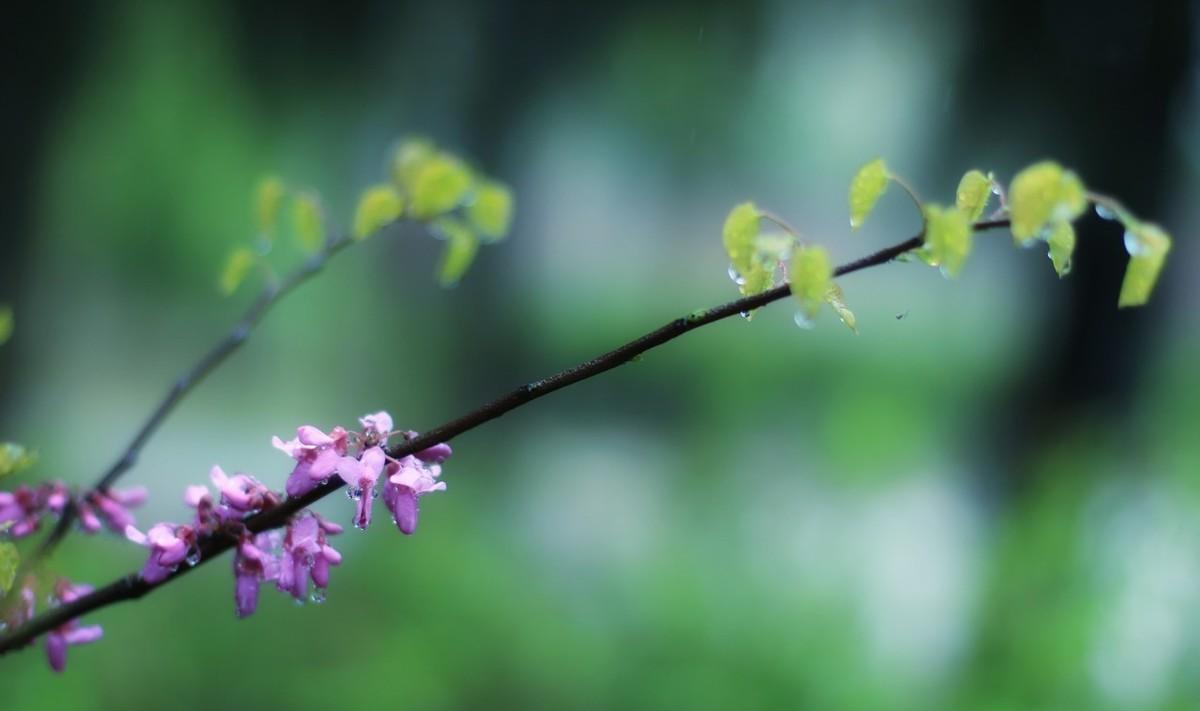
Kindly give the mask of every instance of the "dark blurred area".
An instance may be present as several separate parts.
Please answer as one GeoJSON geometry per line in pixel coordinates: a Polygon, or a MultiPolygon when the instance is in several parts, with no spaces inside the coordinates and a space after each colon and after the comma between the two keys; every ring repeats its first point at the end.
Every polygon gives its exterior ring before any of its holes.
{"type": "MultiPolygon", "coordinates": [[[[151,520],[183,517],[174,493],[219,462],[270,482],[287,472],[268,440],[306,422],[326,427],[386,407],[402,426],[426,430],[510,388],[597,354],[683,313],[733,298],[719,236],[726,210],[748,197],[782,214],[844,261],[897,241],[920,227],[909,205],[890,193],[861,234],[846,225],[845,186],[858,165],[881,154],[928,198],[947,200],[963,170],[995,170],[1000,179],[1049,156],[1173,234],[1174,250],[1148,307],[1115,308],[1127,257],[1119,228],[1090,214],[1081,221],[1072,274],[1060,280],[1040,250],[1015,250],[1006,234],[981,235],[964,275],[952,282],[912,264],[888,265],[844,280],[862,334],[855,338],[829,317],[813,333],[796,329],[783,303],[746,322],[717,324],[461,438],[446,473],[450,493],[427,505],[417,537],[350,533],[326,604],[297,611],[281,598],[238,623],[221,563],[140,602],[99,613],[106,640],[75,652],[66,676],[53,678],[35,650],[0,662],[12,708],[202,706],[354,707],[1191,709],[1200,701],[1200,389],[1196,231],[1200,228],[1200,9],[1187,3],[1015,2],[336,3],[43,3],[12,10],[6,44],[0,303],[15,307],[16,333],[0,351],[0,436],[38,447],[43,464],[22,477],[86,482],[108,465],[171,379],[234,320],[249,292],[225,300],[213,288],[224,254],[251,235],[250,190],[265,172],[320,192],[333,222],[347,223],[358,191],[384,175],[388,150],[398,136],[424,133],[515,187],[519,208],[512,238],[485,251],[462,285],[441,291],[431,276],[438,245],[414,227],[356,246],[270,316],[248,345],[176,412],[127,480],[152,489],[151,520]]],[[[53,561],[63,574],[100,584],[139,563],[128,546],[76,536],[53,561]]],[[[342,500],[320,506],[345,517],[342,500]]]]}

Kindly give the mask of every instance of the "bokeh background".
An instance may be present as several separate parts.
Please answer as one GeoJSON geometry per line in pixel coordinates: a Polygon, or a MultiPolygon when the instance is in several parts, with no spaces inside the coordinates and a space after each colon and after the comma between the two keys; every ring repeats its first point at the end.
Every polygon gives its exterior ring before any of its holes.
{"type": "MultiPolygon", "coordinates": [[[[513,387],[592,356],[681,314],[735,297],[718,235],[726,210],[748,197],[784,215],[842,261],[900,240],[919,224],[895,190],[859,234],[848,231],[845,188],[858,165],[880,154],[929,198],[949,201],[961,172],[977,166],[1008,178],[1023,165],[1052,155],[1174,234],[1176,244],[1151,305],[1135,312],[1115,309],[1126,257],[1117,226],[1084,218],[1073,274],[1060,282],[1041,250],[1016,250],[1003,232],[983,236],[957,282],[917,264],[892,264],[842,280],[862,333],[854,337],[827,313],[814,331],[796,329],[787,303],[699,330],[606,375],[548,397],[454,441],[446,494],[426,498],[419,532],[404,539],[382,518],[368,533],[346,532],[327,603],[300,607],[268,589],[254,618],[234,620],[229,562],[216,562],[147,598],[90,616],[107,630],[102,643],[73,650],[66,675],[52,675],[39,648],[0,660],[3,708],[480,708],[1195,709],[1200,702],[1200,250],[1200,55],[1195,4],[1058,2],[612,2],[600,3],[347,2],[343,3],[47,2],[7,17],[0,301],[15,306],[16,335],[0,352],[0,436],[38,447],[42,462],[17,480],[92,481],[113,459],[171,380],[234,322],[254,289],[223,299],[214,287],[225,254],[252,239],[251,188],[268,171],[320,194],[334,223],[348,223],[358,190],[384,176],[387,152],[398,135],[425,134],[515,187],[519,207],[511,239],[484,251],[463,284],[443,291],[432,276],[440,244],[416,228],[394,229],[337,257],[325,274],[279,305],[244,348],[176,411],[123,482],[153,489],[140,522],[185,518],[179,492],[217,463],[281,485],[290,463],[268,443],[303,422],[328,427],[384,407],[404,426],[426,430],[513,387]]],[[[142,550],[114,537],[72,537],[51,565],[75,580],[102,583],[141,564],[142,550]]],[[[338,495],[317,508],[348,521],[351,506],[338,495]]],[[[281,270],[300,258],[284,242],[271,257],[281,270]]]]}

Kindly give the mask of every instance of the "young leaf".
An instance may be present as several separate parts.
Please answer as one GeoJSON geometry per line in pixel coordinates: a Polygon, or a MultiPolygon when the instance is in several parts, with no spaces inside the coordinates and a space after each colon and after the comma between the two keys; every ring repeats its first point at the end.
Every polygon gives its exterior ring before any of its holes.
{"type": "Polygon", "coordinates": [[[436,150],[433,143],[424,137],[410,137],[401,141],[394,152],[392,163],[392,176],[395,183],[409,193],[413,191],[417,176],[424,164],[436,155],[436,150]]]}
{"type": "Polygon", "coordinates": [[[379,184],[371,187],[362,193],[357,206],[354,220],[353,237],[357,240],[365,239],[386,225],[396,220],[403,214],[404,200],[392,185],[379,184]]]}
{"type": "Polygon", "coordinates": [[[256,262],[255,256],[249,248],[243,247],[237,247],[229,255],[220,276],[219,285],[221,293],[227,296],[232,295],[246,278],[256,262]]]}
{"type": "Polygon", "coordinates": [[[13,443],[0,443],[0,477],[19,472],[33,465],[37,459],[37,454],[21,445],[13,443]]]}
{"type": "Polygon", "coordinates": [[[853,230],[859,228],[873,209],[878,200],[885,192],[889,179],[889,175],[883,159],[876,159],[860,168],[851,181],[848,198],[850,213],[850,223],[853,230]]]}
{"type": "Polygon", "coordinates": [[[929,204],[924,207],[926,226],[925,245],[928,251],[927,256],[929,263],[941,266],[943,273],[949,277],[957,276],[971,250],[973,239],[971,222],[967,214],[957,207],[945,208],[935,204],[929,204]]]}
{"type": "Polygon", "coordinates": [[[479,240],[475,233],[463,222],[453,218],[446,217],[437,220],[433,227],[447,240],[438,272],[439,283],[444,287],[449,287],[458,282],[474,260],[478,250],[479,240]]]}
{"type": "Polygon", "coordinates": [[[825,296],[825,299],[835,311],[841,320],[850,330],[856,334],[858,333],[856,326],[856,318],[854,314],[846,305],[844,299],[844,294],[840,287],[835,283],[831,283],[830,287],[825,296]]]}
{"type": "Polygon", "coordinates": [[[799,301],[801,312],[810,320],[816,316],[830,289],[833,269],[828,253],[824,248],[813,246],[801,246],[794,253],[789,271],[792,295],[799,301]]]}
{"type": "Polygon", "coordinates": [[[6,595],[12,588],[20,562],[19,551],[15,545],[6,541],[0,541],[0,596],[6,595]]]}
{"type": "Polygon", "coordinates": [[[472,226],[481,238],[488,242],[502,239],[508,233],[513,213],[513,199],[511,191],[505,185],[492,181],[483,181],[477,185],[473,202],[467,208],[466,215],[472,226]]]}
{"type": "Polygon", "coordinates": [[[458,205],[470,190],[472,179],[469,169],[460,161],[445,154],[440,154],[423,162],[417,171],[412,185],[410,202],[412,215],[418,219],[427,220],[453,209],[458,205]]]}
{"type": "Polygon", "coordinates": [[[285,187],[282,181],[274,176],[267,176],[259,181],[255,195],[255,214],[257,228],[260,234],[268,238],[273,238],[281,205],[285,192],[285,187]]]}
{"type": "Polygon", "coordinates": [[[1072,256],[1076,243],[1076,236],[1072,224],[1066,221],[1057,221],[1051,228],[1047,238],[1048,246],[1048,255],[1058,275],[1062,277],[1070,273],[1072,256]]]}
{"type": "Polygon", "coordinates": [[[296,197],[293,203],[293,227],[296,238],[302,249],[310,253],[318,251],[325,242],[325,235],[320,206],[316,196],[309,194],[301,194],[296,197]]]}
{"type": "Polygon", "coordinates": [[[1086,209],[1087,201],[1083,185],[1076,175],[1053,161],[1044,161],[1025,168],[1012,181],[1008,196],[1011,219],[1011,230],[1015,240],[1020,244],[1026,244],[1039,237],[1048,223],[1073,220],[1086,209]]]}
{"type": "Polygon", "coordinates": [[[1119,297],[1119,307],[1142,306],[1148,301],[1171,245],[1171,238],[1156,225],[1145,223],[1127,225],[1128,229],[1125,236],[1126,247],[1131,256],[1127,268],[1119,297]]]}
{"type": "Polygon", "coordinates": [[[750,202],[745,202],[734,207],[728,215],[723,227],[722,237],[724,246],[731,263],[736,271],[744,277],[753,269],[754,245],[758,232],[760,214],[756,206],[750,202]]]}
{"type": "Polygon", "coordinates": [[[11,307],[3,304],[0,308],[0,346],[9,340],[14,328],[15,319],[11,307]]]}
{"type": "Polygon", "coordinates": [[[971,222],[975,222],[980,218],[988,203],[992,193],[991,181],[985,174],[978,170],[969,170],[961,179],[956,192],[956,206],[966,214],[971,222]]]}
{"type": "Polygon", "coordinates": [[[739,289],[743,296],[752,296],[763,292],[773,287],[777,261],[769,259],[755,259],[750,270],[743,276],[739,289]]]}

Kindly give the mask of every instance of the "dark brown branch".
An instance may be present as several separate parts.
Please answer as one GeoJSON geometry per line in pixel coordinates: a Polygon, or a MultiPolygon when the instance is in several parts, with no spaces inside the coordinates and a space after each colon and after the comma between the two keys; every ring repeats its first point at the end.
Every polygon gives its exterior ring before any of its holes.
{"type": "MultiPolygon", "coordinates": [[[[347,235],[333,238],[281,282],[267,285],[234,327],[191,368],[176,380],[119,457],[89,491],[79,494],[84,496],[93,491],[105,492],[128,470],[134,466],[145,444],[184,397],[243,344],[258,323],[279,300],[321,270],[329,258],[353,242],[347,235]]],[[[28,569],[47,556],[68,533],[77,516],[77,508],[74,497],[67,506],[53,529],[23,567],[28,569]]]]}
{"type": "MultiPolygon", "coordinates": [[[[705,325],[767,305],[790,295],[790,286],[785,284],[759,294],[739,299],[676,319],[657,329],[602,355],[543,379],[522,386],[463,416],[389,449],[389,456],[399,458],[451,439],[547,394],[610,370],[649,350],[705,325]]],[[[150,585],[133,572],[72,602],[46,612],[0,639],[0,655],[24,646],[40,635],[84,614],[121,601],[137,599],[166,583],[188,573],[193,567],[182,566],[158,584],[150,585]]],[[[332,478],[303,496],[288,499],[276,507],[259,513],[246,520],[245,525],[253,534],[282,526],[296,513],[344,486],[338,477],[332,478]]],[[[923,244],[923,234],[835,268],[834,275],[840,276],[889,262],[923,244]]],[[[216,534],[200,540],[201,557],[197,566],[205,564],[237,544],[228,534],[216,534]]],[[[976,223],[973,229],[980,231],[1009,226],[1008,220],[990,220],[976,223]]]]}

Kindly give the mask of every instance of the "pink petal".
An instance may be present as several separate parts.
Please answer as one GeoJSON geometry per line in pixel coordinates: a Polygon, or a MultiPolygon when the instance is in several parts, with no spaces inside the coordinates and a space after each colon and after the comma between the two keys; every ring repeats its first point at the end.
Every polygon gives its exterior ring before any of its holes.
{"type": "Polygon", "coordinates": [[[46,650],[49,664],[53,671],[61,673],[65,668],[66,661],[67,643],[61,634],[54,632],[50,632],[46,638],[46,650]]]}
{"type": "Polygon", "coordinates": [[[334,444],[334,439],[317,428],[312,426],[302,426],[297,429],[297,435],[300,442],[309,446],[326,447],[334,444]]]}
{"type": "Polygon", "coordinates": [[[103,628],[99,625],[89,625],[91,626],[80,627],[67,631],[64,635],[65,641],[71,645],[79,645],[91,643],[97,641],[103,637],[103,628]]]}
{"type": "Polygon", "coordinates": [[[129,525],[125,527],[124,533],[127,539],[140,545],[149,545],[147,536],[132,525],[129,525]]]}

